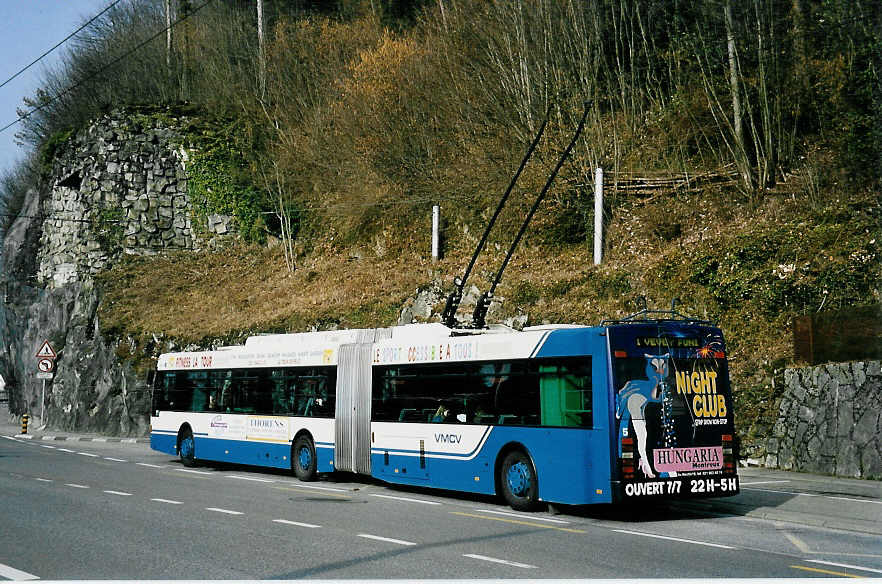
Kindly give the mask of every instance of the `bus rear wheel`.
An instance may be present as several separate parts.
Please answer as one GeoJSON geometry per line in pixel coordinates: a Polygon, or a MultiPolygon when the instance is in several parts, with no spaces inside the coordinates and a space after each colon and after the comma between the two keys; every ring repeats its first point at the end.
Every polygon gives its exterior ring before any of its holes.
{"type": "Polygon", "coordinates": [[[191,429],[187,429],[182,433],[179,445],[179,453],[180,459],[183,465],[189,467],[196,466],[195,449],[195,441],[191,429]]]}
{"type": "Polygon", "coordinates": [[[516,450],[507,454],[499,468],[499,474],[498,479],[504,500],[515,510],[522,511],[532,511],[538,507],[538,478],[530,458],[522,450],[516,450]]]}
{"type": "Polygon", "coordinates": [[[317,477],[317,463],[314,445],[311,439],[308,436],[302,435],[295,440],[292,450],[292,464],[294,472],[298,479],[305,482],[314,481],[317,477]]]}

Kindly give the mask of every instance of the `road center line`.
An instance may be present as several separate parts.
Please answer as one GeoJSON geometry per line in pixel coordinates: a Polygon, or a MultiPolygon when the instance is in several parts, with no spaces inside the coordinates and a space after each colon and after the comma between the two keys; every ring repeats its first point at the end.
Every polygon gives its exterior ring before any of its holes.
{"type": "Polygon", "coordinates": [[[845,573],[804,566],[795,565],[791,565],[790,568],[824,574],[841,577],[860,578],[860,576],[847,574],[845,573]]]}
{"type": "Polygon", "coordinates": [[[40,478],[38,477],[34,479],[41,482],[54,482],[54,481],[50,479],[40,478]]]}
{"type": "Polygon", "coordinates": [[[765,484],[777,484],[791,482],[788,480],[770,480],[768,481],[744,482],[739,483],[742,486],[754,485],[765,484]]]}
{"type": "MultiPolygon", "coordinates": [[[[270,488],[281,490],[290,491],[301,493],[307,493],[311,494],[316,495],[315,491],[307,489],[302,489],[295,486],[288,487],[284,486],[274,486],[270,488]]],[[[329,497],[334,497],[342,499],[350,499],[350,495],[330,492],[325,492],[320,496],[329,497]]]]}
{"type": "Polygon", "coordinates": [[[464,557],[486,561],[516,567],[522,568],[533,569],[537,568],[537,566],[515,562],[474,554],[463,554],[464,557]]]}
{"type": "Polygon", "coordinates": [[[222,513],[232,515],[243,515],[244,513],[242,512],[231,510],[219,508],[206,508],[206,510],[222,513]]]}
{"type": "Polygon", "coordinates": [[[112,461],[117,462],[127,462],[127,460],[109,457],[104,457],[104,460],[112,461]]]}
{"type": "Polygon", "coordinates": [[[183,503],[179,501],[171,500],[160,498],[151,498],[150,500],[152,501],[169,504],[178,505],[183,504],[183,503]]]}
{"type": "Polygon", "coordinates": [[[416,543],[407,541],[390,538],[383,537],[369,534],[358,534],[358,537],[391,543],[406,546],[412,546],[417,545],[416,543]]]}
{"type": "Polygon", "coordinates": [[[264,483],[274,483],[276,480],[243,476],[235,475],[226,475],[227,479],[228,478],[264,483]]]}
{"type": "Polygon", "coordinates": [[[73,487],[74,488],[87,489],[90,487],[89,486],[77,484],[69,483],[65,483],[65,486],[73,487]]]}
{"type": "Polygon", "coordinates": [[[122,496],[132,496],[132,493],[123,492],[111,490],[105,490],[102,492],[109,494],[117,495],[122,496]]]}
{"type": "Polygon", "coordinates": [[[869,572],[882,574],[882,570],[871,568],[847,564],[837,563],[827,561],[817,560],[807,560],[807,562],[812,563],[844,568],[864,571],[869,572]]]}
{"type": "Polygon", "coordinates": [[[164,468],[164,466],[151,464],[147,463],[139,462],[135,464],[137,465],[152,468],[164,468]]]}
{"type": "Polygon", "coordinates": [[[76,453],[85,456],[98,458],[100,456],[99,455],[91,453],[85,452],[78,452],[76,453]]]}
{"type": "Polygon", "coordinates": [[[563,520],[541,517],[536,517],[514,513],[504,511],[484,509],[474,509],[478,512],[496,514],[524,519],[543,521],[560,524],[569,524],[570,522],[563,520]]]}
{"type": "Polygon", "coordinates": [[[647,537],[681,542],[723,549],[737,549],[735,547],[712,543],[693,540],[640,532],[627,530],[614,529],[611,531],[627,534],[647,537]]]}
{"type": "Polygon", "coordinates": [[[766,492],[782,494],[787,494],[801,496],[816,497],[821,495],[815,494],[799,492],[779,490],[758,488],[751,488],[749,487],[743,490],[748,490],[766,492]]]}
{"type": "Polygon", "coordinates": [[[16,581],[39,580],[40,577],[25,572],[4,564],[0,564],[0,575],[10,580],[16,581]]]}
{"type": "Polygon", "coordinates": [[[371,496],[382,498],[395,500],[407,502],[418,503],[429,505],[441,505],[441,503],[433,501],[403,497],[392,496],[388,495],[376,494],[372,494],[371,496]]]}
{"type": "Polygon", "coordinates": [[[829,496],[829,494],[826,498],[838,500],[842,500],[863,503],[869,503],[882,505],[882,501],[877,500],[865,499],[860,499],[848,497],[829,496]]]}
{"type": "Polygon", "coordinates": [[[550,529],[562,531],[570,533],[578,533],[583,534],[587,532],[577,529],[553,526],[544,524],[518,520],[499,517],[493,517],[461,512],[451,512],[451,514],[468,517],[501,522],[540,528],[545,529],[550,529]]]}
{"type": "Polygon", "coordinates": [[[303,527],[310,528],[318,528],[322,527],[318,525],[281,519],[274,519],[273,522],[283,524],[303,527]]]}
{"type": "Polygon", "coordinates": [[[58,448],[59,451],[71,453],[75,453],[76,451],[70,449],[64,448],[58,448]]]}
{"type": "Polygon", "coordinates": [[[56,449],[56,447],[49,445],[40,445],[41,447],[49,449],[56,449]]]}

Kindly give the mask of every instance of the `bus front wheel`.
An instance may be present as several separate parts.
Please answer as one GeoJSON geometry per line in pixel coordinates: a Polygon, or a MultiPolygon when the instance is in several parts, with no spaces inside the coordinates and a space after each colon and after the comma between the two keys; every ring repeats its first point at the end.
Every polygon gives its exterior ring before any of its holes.
{"type": "Polygon", "coordinates": [[[180,459],[183,465],[189,467],[196,466],[195,451],[195,441],[191,429],[187,429],[182,433],[179,445],[179,453],[180,459]]]}
{"type": "Polygon", "coordinates": [[[295,474],[299,480],[307,482],[314,481],[317,477],[317,463],[315,449],[312,441],[307,435],[301,435],[295,441],[292,450],[292,464],[295,474]]]}
{"type": "Polygon", "coordinates": [[[516,450],[507,454],[499,468],[499,482],[504,500],[514,509],[520,511],[531,511],[536,509],[538,505],[538,478],[530,458],[522,450],[516,450]]]}

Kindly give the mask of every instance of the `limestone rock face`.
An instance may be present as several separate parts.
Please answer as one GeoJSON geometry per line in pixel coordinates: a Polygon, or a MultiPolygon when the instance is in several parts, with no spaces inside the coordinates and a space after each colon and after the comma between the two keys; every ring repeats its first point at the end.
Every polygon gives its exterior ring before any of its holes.
{"type": "Polygon", "coordinates": [[[213,214],[210,229],[204,234],[195,233],[191,221],[193,210],[187,187],[187,165],[192,153],[174,118],[115,111],[88,125],[59,147],[46,181],[29,191],[19,214],[4,236],[0,270],[4,282],[3,301],[0,305],[0,374],[5,379],[11,414],[29,413],[35,425],[46,424],[49,429],[79,430],[129,436],[146,434],[149,422],[150,398],[144,371],[137,371],[127,357],[135,340],[105,335],[96,316],[101,294],[92,283],[94,275],[113,266],[123,255],[150,255],[167,251],[198,249],[212,243],[218,237],[236,237],[231,217],[213,214]],[[58,351],[55,377],[43,388],[43,381],[36,379],[36,352],[44,340],[49,340],[58,351]]]}

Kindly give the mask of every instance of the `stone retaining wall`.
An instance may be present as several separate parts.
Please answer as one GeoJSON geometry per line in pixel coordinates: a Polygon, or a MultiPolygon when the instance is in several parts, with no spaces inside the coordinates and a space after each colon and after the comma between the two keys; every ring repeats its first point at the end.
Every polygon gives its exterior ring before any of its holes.
{"type": "Polygon", "coordinates": [[[840,363],[785,370],[785,393],[780,405],[778,419],[767,442],[765,463],[767,467],[838,475],[848,477],[882,479],[882,378],[882,361],[840,363]]]}
{"type": "MultiPolygon", "coordinates": [[[[59,148],[53,171],[51,192],[42,205],[43,224],[38,255],[38,281],[52,287],[81,280],[82,276],[95,274],[108,267],[123,254],[149,255],[164,251],[197,248],[201,242],[191,225],[191,204],[187,191],[186,165],[190,155],[176,127],[160,117],[136,116],[118,110],[106,116],[73,136],[59,148]]],[[[209,225],[209,233],[228,235],[232,232],[231,217],[215,215],[209,225]]]]}

